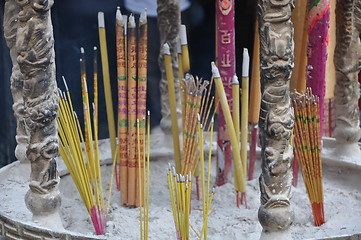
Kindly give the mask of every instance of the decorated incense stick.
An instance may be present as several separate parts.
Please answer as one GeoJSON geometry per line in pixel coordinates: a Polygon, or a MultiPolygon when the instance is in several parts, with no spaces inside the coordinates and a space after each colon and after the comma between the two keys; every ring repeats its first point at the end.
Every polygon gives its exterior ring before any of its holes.
{"type": "Polygon", "coordinates": [[[110,140],[111,146],[111,152],[113,157],[115,151],[116,145],[116,133],[114,120],[114,116],[112,98],[110,81],[109,68],[107,48],[105,27],[104,14],[103,12],[98,12],[98,25],[99,37],[101,56],[102,66],[103,80],[104,88],[104,92],[106,103],[107,116],[109,133],[110,140]]]}
{"type": "MultiPolygon", "coordinates": [[[[216,2],[216,47],[217,51],[216,53],[217,65],[220,71],[226,96],[231,110],[232,110],[232,102],[231,98],[232,94],[232,79],[235,74],[235,57],[234,20],[234,1],[232,0],[228,1],[218,0],[216,2]]],[[[225,117],[223,113],[223,108],[220,107],[218,117],[218,129],[217,146],[218,144],[217,152],[217,177],[216,182],[218,186],[222,185],[228,182],[230,176],[232,163],[230,144],[230,136],[227,134],[225,117]]]]}
{"type": "Polygon", "coordinates": [[[127,69],[128,67],[127,76],[128,98],[128,155],[128,178],[127,180],[128,184],[127,189],[121,189],[122,193],[127,190],[128,194],[127,203],[132,207],[136,206],[136,202],[137,188],[136,182],[137,150],[136,152],[137,146],[136,124],[137,114],[137,99],[136,95],[137,87],[137,82],[136,51],[136,28],[134,16],[132,14],[129,16],[128,29],[128,60],[127,69]]]}
{"type": "Polygon", "coordinates": [[[226,128],[229,135],[232,148],[232,152],[234,164],[234,171],[238,173],[235,176],[235,182],[236,192],[242,192],[242,197],[241,199],[245,198],[246,190],[246,182],[244,168],[240,156],[240,148],[239,143],[236,136],[232,119],[229,106],[227,102],[226,94],[223,86],[221,77],[218,69],[212,61],[212,72],[216,86],[216,90],[221,104],[225,119],[227,126],[226,128]]]}
{"type": "Polygon", "coordinates": [[[258,21],[257,19],[255,26],[254,45],[253,47],[252,66],[250,95],[249,112],[249,117],[248,121],[250,122],[252,128],[251,130],[250,153],[250,157],[248,175],[248,180],[253,180],[254,167],[256,156],[257,130],[257,126],[259,118],[261,98],[260,75],[260,44],[258,28],[258,21]]]}
{"type": "MultiPolygon", "coordinates": [[[[147,87],[147,26],[147,20],[146,9],[144,9],[140,15],[139,24],[139,33],[138,56],[137,69],[138,73],[137,96],[137,119],[139,119],[139,136],[140,146],[138,159],[140,159],[140,164],[138,164],[138,168],[141,168],[139,178],[144,180],[144,168],[145,152],[144,143],[146,132],[146,109],[147,87]]],[[[141,195],[137,199],[138,206],[142,206],[140,201],[141,195]]],[[[139,191],[143,192],[144,190],[140,189],[139,191]]],[[[143,184],[142,188],[145,186],[143,184]]]]}
{"type": "Polygon", "coordinates": [[[147,142],[146,147],[147,145],[147,150],[146,165],[144,169],[145,173],[144,175],[145,177],[145,181],[144,200],[145,211],[144,216],[144,240],[148,240],[149,224],[149,206],[150,186],[150,138],[150,111],[148,111],[147,114],[147,142]]]}
{"type": "Polygon", "coordinates": [[[324,101],[326,81],[325,78],[326,66],[327,54],[328,36],[328,32],[330,16],[330,0],[308,0],[308,12],[307,21],[308,41],[307,54],[308,58],[307,71],[307,87],[311,88],[314,94],[318,96],[320,101],[320,114],[321,137],[323,132],[324,110],[324,101]]]}
{"type": "Polygon", "coordinates": [[[180,147],[179,138],[178,121],[176,105],[176,99],[174,85],[174,78],[172,66],[171,61],[171,56],[169,47],[167,43],[163,45],[164,64],[165,64],[166,75],[168,83],[168,91],[170,104],[170,108],[172,124],[173,148],[174,146],[174,156],[176,167],[177,172],[181,172],[181,164],[180,147]]]}
{"type": "Polygon", "coordinates": [[[241,125],[241,154],[242,164],[244,168],[244,172],[246,175],[247,171],[247,164],[248,160],[247,153],[248,139],[247,141],[248,131],[248,113],[249,91],[249,63],[250,59],[249,58],[248,49],[244,48],[243,55],[242,76],[242,100],[241,98],[242,104],[241,125]]]}
{"type": "Polygon", "coordinates": [[[295,122],[294,135],[296,155],[299,160],[302,174],[306,188],[307,193],[312,206],[312,210],[314,217],[314,222],[317,227],[325,223],[324,212],[324,204],[322,184],[322,166],[321,151],[320,128],[320,104],[318,96],[313,95],[311,90],[309,87],[305,94],[294,93],[292,96],[293,107],[295,112],[295,122]]]}
{"type": "MultiPolygon", "coordinates": [[[[121,14],[119,7],[116,12],[116,39],[117,61],[117,70],[118,92],[118,136],[119,160],[117,164],[116,178],[117,182],[117,189],[119,190],[123,188],[127,189],[127,168],[128,148],[127,135],[128,131],[127,106],[127,84],[126,61],[126,44],[124,35],[125,31],[124,26],[126,26],[127,22],[123,23],[123,18],[121,14]]],[[[122,191],[121,201],[124,205],[127,201],[127,195],[122,191]]]]}

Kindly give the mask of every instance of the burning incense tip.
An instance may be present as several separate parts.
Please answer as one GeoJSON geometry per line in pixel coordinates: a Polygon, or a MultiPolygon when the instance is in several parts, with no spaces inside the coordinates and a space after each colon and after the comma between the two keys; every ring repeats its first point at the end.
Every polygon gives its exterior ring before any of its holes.
{"type": "Polygon", "coordinates": [[[243,55],[242,72],[242,77],[249,77],[249,65],[250,59],[248,51],[247,47],[246,49],[245,47],[243,51],[243,55]]]}
{"type": "Polygon", "coordinates": [[[94,45],[93,50],[96,51],[97,49],[96,45],[95,47],[94,45]]]}
{"type": "Polygon", "coordinates": [[[74,111],[74,115],[77,120],[78,118],[77,113],[74,111]]]}
{"type": "Polygon", "coordinates": [[[199,123],[201,120],[200,114],[198,112],[197,117],[199,123]]]}
{"type": "Polygon", "coordinates": [[[64,76],[62,76],[62,79],[65,86],[66,91],[69,92],[68,86],[64,76]]]}
{"type": "Polygon", "coordinates": [[[135,19],[133,13],[129,16],[129,27],[135,27],[136,26],[135,21],[135,19]]]}
{"type": "Polygon", "coordinates": [[[116,12],[116,18],[118,25],[120,23],[121,24],[123,19],[122,14],[120,10],[120,8],[118,5],[116,12]]]}
{"type": "Polygon", "coordinates": [[[166,42],[163,46],[163,54],[170,55],[170,49],[168,44],[166,42]]]}
{"type": "Polygon", "coordinates": [[[93,101],[92,103],[93,111],[95,111],[95,105],[93,101]]]}
{"type": "Polygon", "coordinates": [[[220,78],[220,74],[218,69],[214,62],[211,62],[212,73],[214,78],[220,78]]]}
{"type": "Polygon", "coordinates": [[[104,13],[102,12],[98,12],[98,27],[101,28],[105,28],[104,13]]]}
{"type": "Polygon", "coordinates": [[[122,18],[123,16],[123,24],[124,34],[126,37],[127,33],[127,19],[128,19],[127,15],[123,15],[122,18]]]}
{"type": "Polygon", "coordinates": [[[83,47],[81,47],[80,50],[80,51],[83,55],[85,52],[83,47]]]}
{"type": "Polygon", "coordinates": [[[140,15],[139,22],[140,24],[146,22],[147,20],[147,8],[144,8],[141,13],[140,15]]]}
{"type": "Polygon", "coordinates": [[[149,117],[150,115],[150,111],[148,109],[147,114],[149,117]]]}
{"type": "Polygon", "coordinates": [[[239,84],[239,83],[237,75],[234,75],[233,77],[232,84],[240,85],[239,84]]]}
{"type": "Polygon", "coordinates": [[[181,25],[180,28],[180,32],[179,30],[180,37],[181,45],[187,45],[187,38],[186,27],[185,25],[181,25]]]}
{"type": "Polygon", "coordinates": [[[63,98],[63,96],[62,92],[58,87],[58,92],[60,97],[63,98]]]}

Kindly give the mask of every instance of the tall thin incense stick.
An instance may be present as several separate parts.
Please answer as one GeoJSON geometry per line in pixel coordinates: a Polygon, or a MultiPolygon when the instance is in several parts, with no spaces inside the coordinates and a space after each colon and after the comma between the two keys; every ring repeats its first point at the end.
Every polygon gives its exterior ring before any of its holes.
{"type": "Polygon", "coordinates": [[[232,147],[232,151],[235,171],[240,174],[236,175],[238,179],[235,179],[236,185],[236,191],[242,193],[244,196],[246,192],[246,182],[244,170],[240,156],[240,149],[235,132],[233,122],[231,116],[230,109],[228,105],[226,95],[223,86],[220,74],[218,69],[212,61],[212,72],[216,86],[216,90],[222,107],[226,122],[227,126],[227,131],[229,135],[232,147]]]}
{"type": "MultiPolygon", "coordinates": [[[[128,131],[127,106],[127,84],[126,61],[126,46],[124,34],[125,32],[123,18],[119,8],[118,8],[116,12],[116,38],[117,60],[117,70],[118,92],[118,128],[119,160],[117,163],[117,170],[116,174],[117,184],[117,190],[127,189],[127,168],[128,148],[127,135],[128,131]]],[[[126,190],[122,192],[121,200],[122,204],[127,204],[127,197],[126,190]]]]}
{"type": "Polygon", "coordinates": [[[98,26],[100,46],[101,53],[102,69],[103,77],[104,91],[106,101],[106,105],[108,125],[112,157],[115,151],[116,145],[116,132],[115,128],[114,115],[112,99],[111,90],[109,70],[108,56],[107,49],[106,36],[104,16],[104,12],[98,12],[98,26]]]}
{"type": "Polygon", "coordinates": [[[163,45],[163,47],[164,61],[168,83],[168,92],[169,96],[170,106],[172,125],[173,144],[174,150],[174,156],[176,167],[177,172],[181,172],[181,162],[179,137],[178,122],[177,112],[176,105],[176,99],[174,86],[174,82],[173,71],[171,63],[171,56],[169,47],[167,43],[163,45]]]}
{"type": "Polygon", "coordinates": [[[247,158],[248,160],[247,153],[247,149],[248,143],[247,139],[248,133],[248,114],[249,92],[249,63],[250,59],[249,58],[248,49],[244,47],[243,55],[242,76],[242,100],[241,98],[242,104],[241,125],[241,154],[242,164],[244,168],[244,173],[247,173],[247,158]]]}
{"type": "MultiPolygon", "coordinates": [[[[147,19],[146,8],[141,13],[139,21],[139,34],[138,55],[137,70],[138,70],[137,93],[137,119],[139,119],[139,136],[141,144],[139,153],[140,164],[137,168],[141,168],[140,174],[137,178],[144,179],[144,166],[145,154],[144,141],[146,133],[146,115],[147,81],[147,32],[148,34],[147,25],[147,19]]],[[[141,206],[139,196],[137,199],[138,206],[141,206]]],[[[144,192],[144,189],[139,191],[144,192]]],[[[144,186],[142,184],[142,189],[144,186]]],[[[142,198],[142,202],[144,202],[142,198]]]]}
{"type": "Polygon", "coordinates": [[[136,71],[136,28],[134,16],[132,14],[129,16],[128,29],[128,70],[127,74],[128,88],[128,145],[129,149],[128,154],[128,185],[127,189],[128,193],[128,204],[133,208],[136,204],[136,188],[137,190],[136,181],[136,169],[137,153],[136,149],[137,144],[136,139],[136,120],[137,116],[136,101],[137,101],[136,94],[136,86],[137,82],[136,71]]]}

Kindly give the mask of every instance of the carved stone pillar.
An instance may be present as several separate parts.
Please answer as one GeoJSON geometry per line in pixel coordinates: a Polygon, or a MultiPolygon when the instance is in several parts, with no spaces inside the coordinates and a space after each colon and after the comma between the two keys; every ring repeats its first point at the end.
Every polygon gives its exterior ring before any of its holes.
{"type": "Polygon", "coordinates": [[[58,108],[58,101],[57,88],[55,74],[55,58],[53,33],[50,13],[50,9],[53,4],[53,0],[16,0],[20,7],[19,18],[16,40],[17,61],[24,78],[23,87],[23,95],[25,115],[25,120],[29,135],[29,144],[26,152],[27,156],[31,163],[30,189],[26,195],[25,199],[27,207],[33,214],[33,220],[42,226],[59,228],[62,227],[60,218],[58,212],[61,202],[60,194],[58,188],[60,180],[57,171],[57,167],[56,158],[58,154],[58,144],[56,120],[58,108]]]}
{"type": "MultiPolygon", "coordinates": [[[[178,107],[180,102],[179,97],[180,88],[179,83],[178,68],[177,53],[177,47],[181,16],[180,15],[180,0],[157,0],[158,7],[157,10],[157,16],[158,26],[160,34],[160,49],[162,49],[164,44],[168,43],[171,51],[173,71],[175,82],[174,81],[177,105],[177,111],[179,114],[180,108],[178,107]]],[[[161,96],[161,110],[162,118],[160,124],[162,130],[166,133],[171,134],[171,121],[167,80],[164,65],[163,53],[160,52],[158,61],[161,72],[160,90],[161,96]]]]}
{"type": "Polygon", "coordinates": [[[356,142],[361,138],[361,132],[359,118],[358,101],[360,97],[360,87],[358,81],[358,73],[361,68],[361,45],[360,41],[361,25],[361,0],[337,0],[336,11],[336,44],[334,56],[334,61],[336,72],[335,101],[336,111],[336,126],[334,134],[338,143],[337,152],[339,154],[361,154],[356,142]],[[354,151],[350,151],[345,145],[355,145],[354,151]]]}
{"type": "Polygon", "coordinates": [[[4,36],[6,40],[7,45],[10,50],[10,55],[13,65],[11,79],[10,77],[11,85],[11,90],[14,103],[13,105],[13,109],[16,120],[17,121],[16,138],[17,145],[15,151],[15,157],[21,162],[28,162],[26,155],[26,150],[28,143],[28,138],[24,118],[23,86],[23,76],[19,68],[16,58],[17,58],[16,43],[16,38],[18,23],[18,16],[20,9],[19,5],[15,1],[11,1],[7,0],[5,4],[4,19],[3,23],[4,27],[4,36]]]}
{"type": "Polygon", "coordinates": [[[258,217],[263,229],[272,231],[288,229],[294,220],[294,215],[293,210],[290,204],[292,177],[291,163],[293,158],[293,150],[289,143],[294,123],[293,111],[291,105],[289,91],[289,83],[294,63],[293,25],[290,19],[293,6],[293,0],[259,0],[258,11],[261,57],[261,87],[262,95],[260,117],[259,121],[261,145],[262,171],[261,175],[259,179],[261,195],[261,207],[259,208],[258,217]]]}

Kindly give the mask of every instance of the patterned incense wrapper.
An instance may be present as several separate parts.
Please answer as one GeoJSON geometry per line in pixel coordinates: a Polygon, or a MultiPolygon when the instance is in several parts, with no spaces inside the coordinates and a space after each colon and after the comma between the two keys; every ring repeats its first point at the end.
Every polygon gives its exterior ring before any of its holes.
{"type": "MultiPolygon", "coordinates": [[[[137,98],[137,119],[139,119],[139,132],[140,152],[139,150],[140,156],[140,166],[137,166],[143,169],[140,170],[141,176],[138,176],[138,181],[144,182],[145,143],[144,144],[145,139],[146,127],[145,121],[146,115],[146,104],[147,82],[147,22],[146,9],[144,9],[140,15],[139,24],[139,37],[138,60],[138,75],[137,98]]],[[[142,184],[141,192],[144,192],[144,184],[142,184]]],[[[138,195],[137,200],[137,206],[140,200],[138,195]]],[[[144,199],[142,199],[141,203],[144,203],[144,199]]]]}
{"type": "Polygon", "coordinates": [[[121,13],[119,9],[117,9],[116,16],[116,38],[117,60],[117,69],[118,91],[118,131],[119,153],[119,158],[117,164],[117,174],[116,172],[117,188],[122,191],[121,200],[122,204],[127,204],[127,171],[128,149],[127,135],[128,131],[127,104],[127,89],[126,66],[126,57],[125,40],[124,36],[125,34],[127,21],[124,22],[121,13]]]}
{"type": "Polygon", "coordinates": [[[136,192],[137,187],[136,182],[136,174],[137,152],[137,139],[136,135],[137,131],[136,126],[137,111],[136,104],[137,99],[136,94],[136,83],[137,85],[136,76],[136,32],[134,16],[132,14],[129,18],[128,27],[128,73],[127,77],[128,85],[128,148],[129,146],[128,157],[128,203],[131,207],[136,205],[136,192]]]}
{"type": "MultiPolygon", "coordinates": [[[[234,28],[234,0],[216,0],[216,22],[217,50],[216,54],[217,58],[217,63],[222,79],[225,91],[230,109],[232,109],[232,80],[235,73],[235,57],[234,53],[235,51],[234,28]]],[[[217,178],[216,182],[218,186],[222,185],[228,182],[232,164],[230,142],[226,127],[225,119],[221,108],[219,108],[218,120],[217,161],[217,178]]]]}
{"type": "MultiPolygon", "coordinates": [[[[306,76],[307,80],[307,87],[311,88],[313,93],[319,97],[320,103],[320,125],[323,126],[324,114],[324,107],[325,85],[326,84],[325,77],[327,54],[328,36],[328,32],[330,16],[330,0],[309,0],[308,5],[307,28],[309,37],[307,49],[308,62],[307,67],[307,72],[306,76]]],[[[321,127],[321,138],[323,130],[321,127]]]]}

